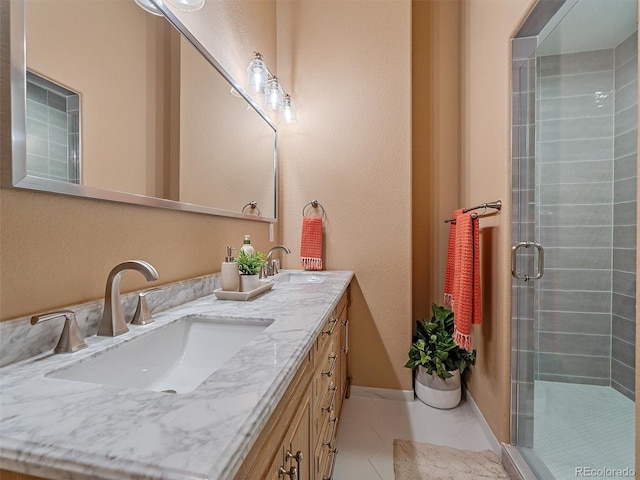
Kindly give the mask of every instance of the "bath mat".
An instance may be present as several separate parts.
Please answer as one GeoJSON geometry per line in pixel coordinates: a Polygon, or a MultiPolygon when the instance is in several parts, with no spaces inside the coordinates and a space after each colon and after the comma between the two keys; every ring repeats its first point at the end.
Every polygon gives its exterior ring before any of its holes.
{"type": "Polygon", "coordinates": [[[431,444],[395,439],[393,446],[393,457],[395,480],[466,480],[489,479],[511,479],[504,470],[498,457],[490,450],[479,452],[459,449],[431,444]]]}

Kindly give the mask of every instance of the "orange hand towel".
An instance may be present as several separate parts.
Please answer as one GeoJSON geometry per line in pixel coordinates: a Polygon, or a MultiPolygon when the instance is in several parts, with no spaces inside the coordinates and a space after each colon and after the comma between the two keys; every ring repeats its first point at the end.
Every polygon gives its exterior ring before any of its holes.
{"type": "Polygon", "coordinates": [[[306,270],[322,270],[322,229],[323,221],[322,217],[303,217],[301,240],[301,259],[302,267],[306,270]]]}
{"type": "Polygon", "coordinates": [[[471,341],[470,337],[472,324],[480,324],[482,319],[479,250],[479,222],[477,217],[470,213],[466,213],[457,217],[456,223],[455,254],[453,294],[453,306],[455,327],[454,332],[454,342],[461,348],[471,351],[471,341]]]}
{"type": "Polygon", "coordinates": [[[451,217],[453,221],[450,222],[450,228],[448,242],[448,248],[446,268],[444,292],[444,305],[453,305],[453,289],[454,277],[455,247],[456,221],[457,217],[463,213],[463,209],[458,209],[453,212],[451,217]]]}

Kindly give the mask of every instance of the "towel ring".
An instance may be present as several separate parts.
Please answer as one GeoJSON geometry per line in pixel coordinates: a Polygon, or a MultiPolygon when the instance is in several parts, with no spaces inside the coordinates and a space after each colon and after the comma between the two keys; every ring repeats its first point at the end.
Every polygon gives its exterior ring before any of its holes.
{"type": "Polygon", "coordinates": [[[247,207],[250,207],[252,211],[255,210],[257,211],[257,215],[260,216],[261,216],[261,212],[258,206],[256,201],[252,201],[243,206],[242,211],[240,212],[244,214],[247,207]]]}
{"type": "Polygon", "coordinates": [[[302,212],[302,217],[306,216],[305,214],[305,210],[310,206],[315,209],[319,207],[322,211],[322,218],[326,217],[326,213],[324,207],[316,200],[312,200],[312,201],[308,203],[303,207],[302,212]]]}

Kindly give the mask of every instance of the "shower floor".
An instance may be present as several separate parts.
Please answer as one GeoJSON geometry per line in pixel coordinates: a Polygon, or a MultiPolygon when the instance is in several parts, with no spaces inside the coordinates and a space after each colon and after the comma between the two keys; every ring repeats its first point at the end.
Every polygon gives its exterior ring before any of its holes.
{"type": "MultiPolygon", "coordinates": [[[[557,480],[573,479],[583,477],[616,477],[615,473],[595,475],[595,469],[633,469],[635,460],[635,403],[611,387],[596,386],[543,381],[535,381],[534,416],[534,451],[557,480]],[[592,468],[590,476],[585,471],[592,468]],[[579,467],[583,469],[580,475],[579,467]]],[[[627,478],[636,478],[626,473],[627,478]]]]}

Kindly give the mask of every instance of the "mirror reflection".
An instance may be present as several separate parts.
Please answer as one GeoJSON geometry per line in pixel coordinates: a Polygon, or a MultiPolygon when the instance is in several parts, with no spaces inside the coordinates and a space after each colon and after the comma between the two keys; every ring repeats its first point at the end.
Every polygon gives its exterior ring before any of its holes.
{"type": "Polygon", "coordinates": [[[26,119],[27,175],[90,188],[92,192],[109,191],[163,199],[237,213],[250,202],[255,202],[264,217],[275,218],[275,129],[242,97],[230,93],[232,85],[165,19],[145,12],[132,0],[67,1],[63,0],[25,0],[27,90],[26,119]]]}

